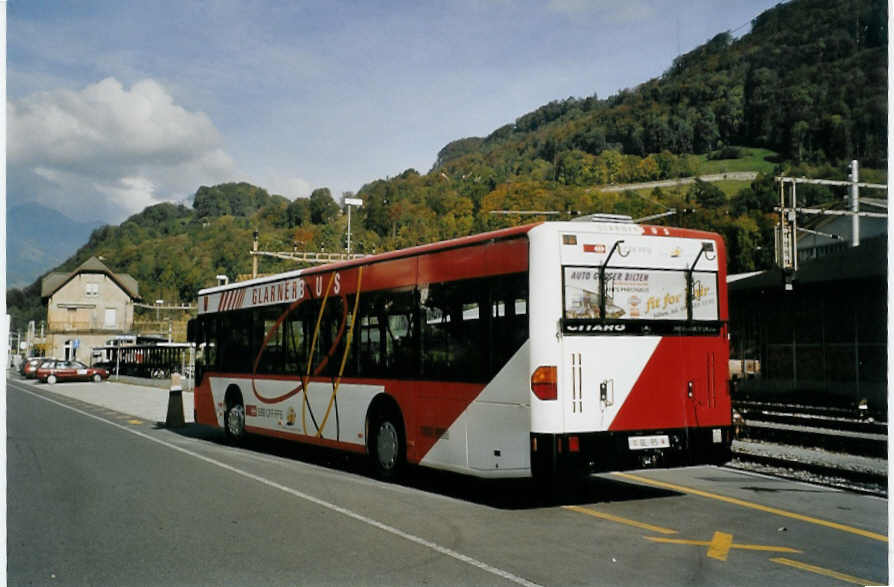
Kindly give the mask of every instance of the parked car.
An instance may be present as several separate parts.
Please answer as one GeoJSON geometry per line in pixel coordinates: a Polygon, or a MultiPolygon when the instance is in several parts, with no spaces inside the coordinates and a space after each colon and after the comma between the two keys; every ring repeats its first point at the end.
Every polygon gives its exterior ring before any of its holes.
{"type": "Polygon", "coordinates": [[[53,384],[59,381],[89,381],[100,382],[108,378],[108,371],[104,369],[95,367],[89,367],[80,361],[74,360],[50,360],[42,363],[37,370],[37,378],[42,382],[53,384]]]}
{"type": "Polygon", "coordinates": [[[23,361],[21,368],[21,374],[30,379],[36,378],[37,376],[36,372],[38,367],[47,360],[45,357],[32,357],[34,358],[29,358],[23,361]]]}

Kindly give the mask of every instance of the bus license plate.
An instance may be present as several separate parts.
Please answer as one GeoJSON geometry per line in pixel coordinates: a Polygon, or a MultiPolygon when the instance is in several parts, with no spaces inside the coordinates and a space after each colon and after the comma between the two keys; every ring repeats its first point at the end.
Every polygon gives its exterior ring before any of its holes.
{"type": "Polygon", "coordinates": [[[628,437],[628,445],[631,450],[639,450],[659,448],[669,448],[669,435],[655,435],[653,436],[634,436],[628,437]]]}

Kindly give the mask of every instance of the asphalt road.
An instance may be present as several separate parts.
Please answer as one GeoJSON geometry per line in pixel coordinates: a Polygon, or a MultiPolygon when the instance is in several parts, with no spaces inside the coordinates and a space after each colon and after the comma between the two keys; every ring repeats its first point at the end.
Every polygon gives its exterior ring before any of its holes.
{"type": "Polygon", "coordinates": [[[12,380],[7,382],[8,576],[9,585],[176,585],[180,584],[501,585],[834,585],[887,582],[887,500],[713,467],[630,472],[593,477],[585,486],[556,500],[543,500],[524,482],[484,482],[455,475],[415,469],[402,484],[384,484],[370,478],[361,459],[278,441],[251,439],[246,447],[228,447],[219,432],[193,424],[174,432],[132,416],[55,394],[46,386],[12,380]]]}

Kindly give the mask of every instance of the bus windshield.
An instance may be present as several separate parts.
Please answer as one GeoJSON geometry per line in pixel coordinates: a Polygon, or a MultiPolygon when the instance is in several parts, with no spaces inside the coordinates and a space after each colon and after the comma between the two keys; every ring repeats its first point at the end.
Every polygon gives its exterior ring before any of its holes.
{"type": "Polygon", "coordinates": [[[564,308],[563,317],[567,320],[603,320],[660,321],[717,321],[718,317],[717,273],[712,271],[691,271],[691,308],[687,292],[688,270],[607,267],[604,272],[604,291],[599,267],[564,266],[563,271],[564,308]],[[603,290],[605,294],[604,305],[602,298],[603,290]]]}

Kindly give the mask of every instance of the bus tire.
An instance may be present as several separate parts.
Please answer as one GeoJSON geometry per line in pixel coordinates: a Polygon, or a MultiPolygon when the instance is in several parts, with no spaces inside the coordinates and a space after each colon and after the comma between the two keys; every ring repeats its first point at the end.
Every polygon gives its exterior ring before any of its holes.
{"type": "Polygon", "coordinates": [[[228,441],[235,444],[240,442],[244,439],[245,433],[245,411],[242,399],[241,394],[237,393],[227,399],[226,408],[224,415],[224,429],[226,437],[228,441]]]}
{"type": "Polygon", "coordinates": [[[371,440],[369,449],[375,473],[378,478],[385,480],[392,480],[398,478],[404,468],[406,456],[405,448],[406,444],[401,415],[397,407],[382,406],[370,421],[371,440]]]}

